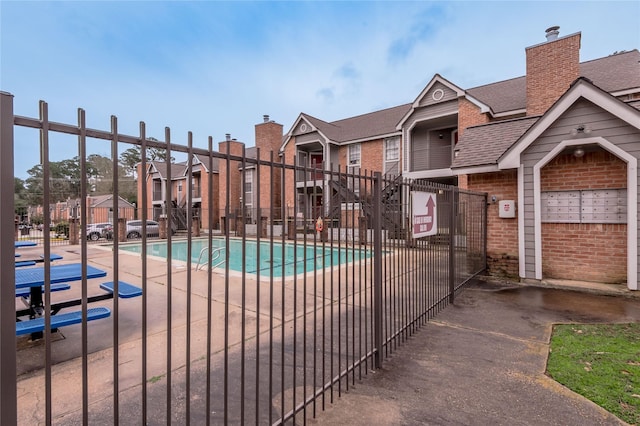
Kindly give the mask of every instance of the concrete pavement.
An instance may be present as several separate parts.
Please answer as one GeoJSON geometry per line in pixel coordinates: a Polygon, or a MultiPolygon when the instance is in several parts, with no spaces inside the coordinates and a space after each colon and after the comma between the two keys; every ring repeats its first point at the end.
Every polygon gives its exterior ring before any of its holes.
{"type": "Polygon", "coordinates": [[[453,305],[448,307],[400,347],[384,364],[382,369],[370,374],[309,423],[323,425],[609,425],[625,424],[592,402],[569,390],[545,375],[545,370],[552,325],[558,323],[640,322],[640,294],[630,292],[621,287],[592,285],[588,288],[580,287],[581,291],[570,290],[572,283],[546,283],[538,287],[476,281],[462,292],[453,305]]]}

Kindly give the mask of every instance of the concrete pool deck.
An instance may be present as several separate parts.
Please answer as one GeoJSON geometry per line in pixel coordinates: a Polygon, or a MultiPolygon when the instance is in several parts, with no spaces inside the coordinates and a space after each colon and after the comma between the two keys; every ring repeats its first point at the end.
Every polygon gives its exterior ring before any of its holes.
{"type": "MultiPolygon", "coordinates": [[[[164,423],[162,405],[167,401],[162,394],[166,390],[168,365],[167,358],[168,329],[171,329],[171,375],[183,381],[186,362],[187,320],[187,294],[190,289],[190,360],[194,373],[193,386],[207,376],[203,372],[207,353],[208,295],[208,271],[188,271],[182,262],[175,262],[169,267],[165,260],[149,259],[146,279],[147,323],[147,386],[149,391],[160,395],[155,403],[149,398],[149,406],[159,405],[152,411],[158,423],[164,423]],[[168,309],[169,295],[171,299],[170,316],[168,309]]],[[[300,313],[295,314],[294,308],[330,305],[332,300],[313,289],[311,278],[306,293],[301,282],[295,290],[292,278],[274,278],[274,293],[270,295],[268,283],[248,279],[243,282],[241,273],[230,274],[227,281],[222,273],[214,273],[211,298],[212,350],[213,367],[219,368],[224,348],[225,316],[228,324],[228,345],[230,353],[239,350],[243,338],[242,323],[245,327],[244,339],[250,351],[258,331],[265,342],[270,324],[269,318],[273,312],[273,327],[280,330],[283,323],[290,324],[300,313]]],[[[55,424],[75,424],[82,421],[82,326],[76,325],[61,328],[59,332],[52,334],[51,354],[52,366],[52,396],[53,416],[55,424]]],[[[112,309],[111,318],[89,322],[87,339],[90,424],[112,424],[114,354],[113,350],[114,332],[112,327],[116,317],[113,299],[95,304],[112,309]]],[[[118,300],[118,370],[121,411],[140,409],[142,369],[142,297],[118,300]]],[[[27,336],[18,339],[18,406],[19,424],[31,425],[44,423],[44,371],[45,347],[42,341],[30,342],[27,336]]],[[[87,282],[89,296],[102,293],[98,284],[113,279],[113,251],[89,244],[87,256],[91,265],[107,271],[107,277],[87,282]]],[[[142,264],[140,255],[122,252],[118,258],[119,280],[142,287],[142,264]]],[[[63,255],[63,263],[80,262],[80,246],[58,246],[50,251],[63,255]]],[[[81,297],[81,285],[77,281],[69,291],[52,293],[52,302],[81,297]]],[[[179,397],[174,402],[173,412],[185,409],[179,397]]],[[[343,297],[348,294],[343,282],[343,297]]]]}
{"type": "MultiPolygon", "coordinates": [[[[309,424],[529,424],[557,420],[564,424],[616,424],[617,419],[580,397],[565,390],[543,374],[551,325],[555,322],[639,321],[640,315],[640,293],[624,292],[613,286],[591,289],[589,293],[551,288],[478,282],[463,291],[456,301],[406,342],[383,364],[383,368],[359,381],[314,420],[308,415],[309,424]]],[[[150,260],[147,278],[147,375],[150,424],[166,423],[167,329],[171,317],[171,371],[174,387],[183,384],[186,359],[187,270],[179,263],[168,268],[166,261],[150,260]],[[167,270],[171,275],[171,316],[167,311],[167,270]]],[[[214,275],[212,299],[213,349],[213,367],[218,368],[223,347],[225,303],[228,299],[229,346],[236,351],[241,340],[242,307],[244,296],[246,341],[254,339],[258,322],[261,334],[268,330],[268,291],[260,291],[260,313],[257,312],[256,285],[246,282],[243,295],[241,277],[229,277],[229,293],[225,293],[224,276],[214,275]]],[[[142,360],[141,317],[142,298],[119,300],[118,363],[121,424],[139,424],[142,360]]],[[[53,336],[52,349],[53,420],[57,424],[81,424],[82,392],[80,374],[82,367],[81,327],[77,325],[64,328],[53,336]]],[[[113,315],[110,319],[91,322],[88,328],[89,424],[113,424],[113,315]]],[[[18,357],[18,405],[19,425],[44,424],[44,345],[20,339],[18,357]]],[[[205,375],[208,280],[206,271],[191,271],[191,360],[194,394],[203,392],[202,379],[205,375]]],[[[293,317],[293,284],[277,280],[277,294],[273,301],[274,328],[293,317]],[[282,315],[281,290],[287,298],[282,315]]],[[[96,293],[100,282],[111,280],[113,267],[112,251],[89,245],[88,250],[89,263],[109,272],[104,280],[88,280],[90,295],[96,293]]],[[[118,259],[120,279],[135,285],[142,285],[140,256],[121,254],[118,259]]],[[[50,251],[64,255],[64,262],[79,262],[80,246],[60,246],[50,251]]],[[[310,292],[296,294],[296,304],[331,303],[324,296],[310,292]]],[[[184,416],[184,394],[175,390],[172,412],[176,420],[184,416]]],[[[72,293],[51,295],[65,300],[79,294],[79,285],[72,285],[72,293]]],[[[113,309],[113,300],[99,304],[113,309]]],[[[272,403],[277,406],[280,395],[275,394],[272,403]]]]}

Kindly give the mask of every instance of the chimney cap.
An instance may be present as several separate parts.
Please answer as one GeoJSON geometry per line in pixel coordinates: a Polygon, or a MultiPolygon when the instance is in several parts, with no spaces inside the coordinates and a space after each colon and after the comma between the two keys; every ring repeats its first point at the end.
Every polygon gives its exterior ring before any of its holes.
{"type": "Polygon", "coordinates": [[[231,135],[230,133],[226,133],[225,135],[225,139],[226,141],[230,141],[231,139],[231,135]]]}
{"type": "Polygon", "coordinates": [[[263,119],[265,123],[269,122],[269,120],[270,118],[268,114],[264,114],[266,115],[263,115],[263,119]]]}
{"type": "Polygon", "coordinates": [[[547,41],[551,41],[557,39],[557,38],[559,34],[559,26],[551,26],[545,30],[547,41]]]}

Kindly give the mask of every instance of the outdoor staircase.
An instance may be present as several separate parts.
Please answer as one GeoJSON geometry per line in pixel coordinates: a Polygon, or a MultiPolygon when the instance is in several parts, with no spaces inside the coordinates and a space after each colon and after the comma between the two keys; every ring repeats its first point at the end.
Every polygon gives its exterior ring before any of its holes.
{"type": "Polygon", "coordinates": [[[174,200],[172,203],[171,215],[172,217],[172,223],[176,224],[178,230],[184,230],[188,229],[187,215],[187,211],[186,207],[182,207],[178,206],[174,200]]]}
{"type": "MultiPolygon", "coordinates": [[[[402,178],[403,177],[399,176],[388,182],[381,192],[382,210],[382,229],[387,230],[390,238],[399,238],[403,236],[402,216],[401,212],[400,193],[402,178]]],[[[353,191],[348,185],[347,178],[343,178],[330,181],[331,194],[328,217],[339,222],[341,219],[342,203],[359,203],[366,218],[366,223],[373,224],[373,204],[369,197],[365,197],[353,191]]]]}

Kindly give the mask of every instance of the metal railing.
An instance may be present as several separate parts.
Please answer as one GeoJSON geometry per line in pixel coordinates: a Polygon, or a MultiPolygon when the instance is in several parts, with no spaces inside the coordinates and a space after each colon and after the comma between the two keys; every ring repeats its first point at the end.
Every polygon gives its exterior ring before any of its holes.
{"type": "MultiPolygon", "coordinates": [[[[189,133],[186,145],[176,144],[167,128],[164,142],[147,139],[143,122],[138,136],[119,134],[115,116],[108,131],[88,129],[81,109],[77,125],[49,122],[46,103],[40,103],[40,118],[13,116],[12,95],[2,93],[0,172],[13,174],[13,126],[40,129],[45,183],[47,179],[48,136],[52,131],[75,135],[82,171],[87,162],[86,138],[102,139],[112,143],[112,159],[117,168],[117,153],[132,145],[140,146],[143,155],[140,181],[146,182],[144,152],[149,147],[165,149],[168,159],[174,150],[190,157],[223,163],[228,177],[219,194],[208,194],[201,221],[189,221],[185,235],[166,232],[152,241],[143,233],[140,245],[123,244],[117,237],[106,250],[82,240],[65,251],[63,262],[77,261],[85,267],[97,264],[108,272],[105,280],[130,283],[142,288],[142,297],[135,300],[114,298],[109,306],[113,313],[109,320],[93,321],[46,332],[36,343],[17,345],[15,326],[14,250],[8,243],[14,232],[13,193],[0,189],[2,276],[0,291],[0,380],[3,423],[84,423],[100,422],[148,424],[289,424],[306,423],[384,362],[407,338],[453,300],[466,281],[485,268],[486,196],[449,186],[393,178],[387,180],[379,173],[352,174],[336,165],[323,174],[330,180],[358,183],[360,192],[346,191],[323,194],[327,214],[331,197],[340,196],[339,220],[317,217],[318,209],[301,209],[305,194],[318,196],[316,183],[314,192],[298,186],[294,178],[300,171],[306,177],[311,170],[274,160],[276,154],[257,151],[253,158],[214,151],[211,137],[206,148],[196,148],[189,133]],[[255,165],[253,191],[282,194],[261,205],[261,196],[255,198],[253,223],[242,221],[217,231],[214,226],[214,197],[220,205],[219,217],[248,217],[244,206],[233,204],[244,195],[231,192],[242,185],[230,185],[230,171],[255,165]],[[432,194],[437,205],[437,235],[413,239],[410,224],[412,191],[432,194]],[[58,378],[64,375],[66,383],[79,384],[62,388],[58,378]]],[[[85,277],[72,288],[86,317],[96,285],[85,277]]],[[[146,222],[154,208],[146,200],[151,188],[140,187],[137,218],[146,222]]],[[[49,271],[52,240],[48,224],[38,251],[45,253],[44,269],[49,271]]],[[[50,279],[45,271],[44,305],[60,295],[51,293],[50,279]]],[[[81,233],[88,220],[82,208],[79,220],[81,233]]],[[[186,182],[192,182],[192,166],[186,166],[186,182]]],[[[49,189],[44,184],[43,205],[48,205],[49,189]]],[[[171,185],[166,185],[164,199],[172,200],[171,185]]],[[[201,175],[209,181],[206,188],[214,188],[212,175],[201,175]]],[[[192,204],[188,199],[186,217],[193,217],[192,204]]],[[[82,182],[80,197],[85,199],[88,186],[82,182]]],[[[172,229],[173,215],[166,215],[167,229],[172,229]]],[[[117,236],[122,223],[114,219],[114,232],[117,236]]],[[[45,309],[45,323],[50,324],[52,313],[45,309]]],[[[50,223],[46,209],[43,223],[50,223]]]]}

